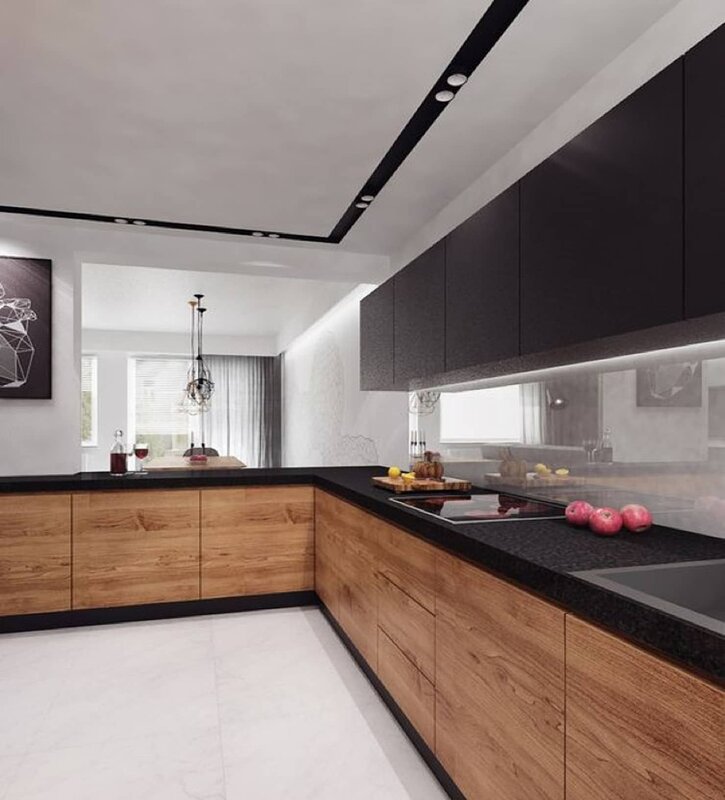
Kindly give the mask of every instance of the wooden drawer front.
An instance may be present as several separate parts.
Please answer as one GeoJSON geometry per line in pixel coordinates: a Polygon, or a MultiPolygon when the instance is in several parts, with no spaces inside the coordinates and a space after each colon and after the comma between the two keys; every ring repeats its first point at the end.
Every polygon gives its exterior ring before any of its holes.
{"type": "Polygon", "coordinates": [[[341,576],[339,570],[342,551],[341,538],[334,522],[334,515],[332,507],[335,499],[320,490],[315,490],[315,588],[318,595],[324,604],[339,622],[339,606],[341,586],[341,576]]]}
{"type": "Polygon", "coordinates": [[[617,800],[633,798],[637,800],[722,800],[725,769],[725,694],[723,690],[637,647],[567,614],[566,632],[567,640],[567,800],[617,800]]]}
{"type": "Polygon", "coordinates": [[[199,492],[195,490],[153,491],[124,490],[116,492],[92,492],[73,495],[73,608],[85,608],[190,600],[199,598],[199,492]]]}
{"type": "Polygon", "coordinates": [[[431,682],[435,683],[435,617],[382,575],[379,582],[379,611],[378,624],[400,649],[431,682]]]}
{"type": "Polygon", "coordinates": [[[557,608],[461,560],[442,554],[437,557],[436,656],[436,755],[467,797],[503,800],[564,800],[564,613],[557,608]]]}
{"type": "Polygon", "coordinates": [[[310,590],[314,588],[314,489],[306,486],[280,486],[206,490],[201,491],[201,597],[226,597],[310,590]]]}
{"type": "Polygon", "coordinates": [[[435,749],[435,691],[432,683],[423,675],[386,634],[383,630],[379,627],[378,662],[378,676],[402,710],[431,749],[435,749]]]}
{"type": "Polygon", "coordinates": [[[374,517],[352,505],[319,491],[316,522],[324,532],[334,539],[337,561],[334,567],[338,596],[331,609],[337,608],[336,618],[355,646],[373,669],[377,669],[377,643],[378,599],[376,570],[377,564],[377,534],[374,517]]]}
{"type": "Polygon", "coordinates": [[[435,563],[436,549],[416,537],[382,521],[378,521],[379,572],[430,612],[435,613],[435,563]]]}
{"type": "Polygon", "coordinates": [[[71,495],[42,494],[38,495],[0,495],[0,616],[66,610],[70,608],[71,588],[71,495]]]}

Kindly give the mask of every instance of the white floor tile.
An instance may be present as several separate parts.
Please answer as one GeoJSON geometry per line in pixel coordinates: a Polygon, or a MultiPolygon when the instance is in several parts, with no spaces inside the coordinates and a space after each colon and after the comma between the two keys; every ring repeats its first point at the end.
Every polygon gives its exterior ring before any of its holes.
{"type": "Polygon", "coordinates": [[[440,800],[446,796],[380,699],[318,610],[306,608],[96,627],[0,637],[0,800],[167,800],[193,798],[204,800],[440,800]]]}

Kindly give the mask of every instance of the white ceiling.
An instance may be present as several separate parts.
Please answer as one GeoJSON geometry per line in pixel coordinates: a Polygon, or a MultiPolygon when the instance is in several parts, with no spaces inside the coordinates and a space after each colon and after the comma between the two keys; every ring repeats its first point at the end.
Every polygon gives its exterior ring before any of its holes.
{"type": "Polygon", "coordinates": [[[245,336],[281,338],[301,321],[303,327],[320,316],[354,288],[354,284],[182,270],[96,264],[84,264],[82,271],[82,325],[83,329],[175,333],[188,333],[190,321],[189,301],[197,293],[205,294],[204,303],[208,309],[205,319],[205,334],[212,336],[245,336]]]}
{"type": "MultiPolygon", "coordinates": [[[[14,205],[327,235],[489,4],[489,0],[360,0],[356,3],[320,0],[149,0],[140,3],[125,0],[3,0],[0,4],[0,102],[3,118],[0,152],[0,205],[14,205]]],[[[531,0],[518,19],[344,241],[345,249],[391,253],[674,5],[675,0],[531,0]]]]}

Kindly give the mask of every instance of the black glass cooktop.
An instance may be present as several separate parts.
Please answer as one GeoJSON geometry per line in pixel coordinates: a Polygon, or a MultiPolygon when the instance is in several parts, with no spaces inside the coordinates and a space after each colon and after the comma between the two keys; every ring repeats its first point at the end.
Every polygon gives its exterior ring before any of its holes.
{"type": "Polygon", "coordinates": [[[431,515],[454,524],[522,519],[564,518],[564,509],[543,501],[520,498],[505,494],[492,493],[456,495],[392,498],[392,501],[431,515]]]}

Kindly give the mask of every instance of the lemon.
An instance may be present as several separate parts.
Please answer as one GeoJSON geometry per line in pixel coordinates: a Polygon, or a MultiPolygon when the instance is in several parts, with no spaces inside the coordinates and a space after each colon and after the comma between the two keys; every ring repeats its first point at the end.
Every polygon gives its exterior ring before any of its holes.
{"type": "Polygon", "coordinates": [[[402,476],[403,480],[407,482],[411,482],[415,480],[415,473],[411,472],[407,472],[409,473],[403,473],[402,476]]]}
{"type": "Polygon", "coordinates": [[[546,475],[550,474],[551,470],[547,465],[542,463],[535,464],[534,470],[537,475],[546,475]]]}
{"type": "Polygon", "coordinates": [[[396,466],[391,466],[388,470],[388,476],[393,479],[397,479],[401,474],[401,469],[396,466]]]}
{"type": "Polygon", "coordinates": [[[569,469],[565,468],[559,468],[554,471],[557,476],[564,477],[568,476],[570,472],[569,469]]]}

